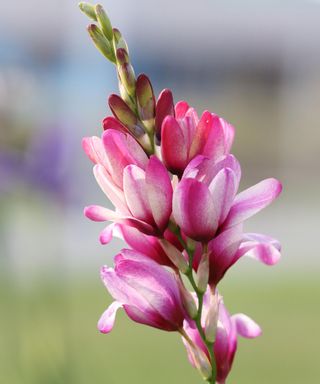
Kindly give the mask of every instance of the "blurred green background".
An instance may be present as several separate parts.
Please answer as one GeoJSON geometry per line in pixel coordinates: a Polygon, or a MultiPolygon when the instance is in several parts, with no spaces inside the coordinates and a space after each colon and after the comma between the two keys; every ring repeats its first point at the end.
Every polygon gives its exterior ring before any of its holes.
{"type": "MultiPolygon", "coordinates": [[[[82,213],[83,206],[94,203],[108,205],[93,178],[90,164],[81,150],[81,137],[101,134],[101,121],[109,112],[106,105],[107,95],[118,90],[114,70],[93,47],[84,30],[88,20],[77,10],[77,1],[13,0],[3,4],[0,16],[0,373],[0,383],[14,384],[105,383],[196,383],[202,380],[189,364],[178,335],[170,334],[132,323],[121,312],[111,335],[100,335],[95,324],[111,300],[100,282],[99,271],[101,264],[112,264],[112,258],[123,245],[119,240],[107,247],[99,246],[97,238],[102,226],[85,220],[82,213]]],[[[284,257],[278,266],[269,269],[250,260],[241,260],[227,275],[220,289],[230,313],[245,312],[262,325],[263,335],[255,340],[239,340],[238,353],[228,383],[317,384],[320,380],[318,358],[320,307],[319,260],[320,131],[319,116],[320,94],[320,1],[225,1],[205,0],[201,2],[129,0],[105,0],[104,4],[114,25],[119,27],[128,41],[136,71],[149,73],[157,93],[166,86],[173,89],[175,100],[184,99],[201,111],[208,109],[223,116],[237,128],[234,150],[243,167],[242,189],[272,175],[284,183],[284,191],[279,200],[247,223],[246,230],[268,234],[282,240],[284,257]]]]}

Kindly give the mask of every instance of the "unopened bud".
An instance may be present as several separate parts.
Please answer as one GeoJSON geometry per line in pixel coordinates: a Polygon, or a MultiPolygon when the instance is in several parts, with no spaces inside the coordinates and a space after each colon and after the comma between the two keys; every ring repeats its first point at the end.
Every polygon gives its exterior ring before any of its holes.
{"type": "Polygon", "coordinates": [[[131,110],[135,110],[135,105],[131,97],[128,93],[126,89],[122,83],[118,74],[119,84],[118,82],[119,88],[119,89],[121,97],[126,103],[130,108],[131,110]]]}
{"type": "Polygon", "coordinates": [[[118,29],[114,28],[113,27],[114,45],[115,51],[120,48],[125,49],[128,54],[129,54],[129,51],[128,46],[125,40],[122,36],[120,31],[118,29]]]}
{"type": "Polygon", "coordinates": [[[151,83],[149,79],[146,75],[142,74],[138,76],[136,84],[136,96],[138,108],[139,115],[141,119],[144,123],[146,127],[150,130],[154,128],[155,108],[155,99],[153,89],[151,83]]]}
{"type": "Polygon", "coordinates": [[[81,11],[88,17],[95,21],[97,21],[97,17],[96,15],[94,6],[92,4],[85,2],[80,2],[78,5],[81,11]]]}
{"type": "Polygon", "coordinates": [[[94,24],[92,24],[88,26],[88,30],[89,34],[98,50],[109,60],[114,63],[115,63],[115,59],[113,51],[111,45],[98,26],[94,24]]]}
{"type": "Polygon", "coordinates": [[[191,319],[195,319],[197,316],[197,306],[193,296],[192,296],[191,292],[187,289],[186,288],[180,280],[178,280],[178,284],[183,305],[183,306],[187,312],[191,319]]]}
{"type": "Polygon", "coordinates": [[[129,56],[126,50],[122,48],[118,48],[120,49],[117,49],[116,54],[118,64],[128,64],[130,62],[129,57],[129,56]]]}
{"type": "Polygon", "coordinates": [[[129,107],[118,95],[112,94],[108,100],[109,106],[112,112],[117,119],[128,128],[128,129],[134,136],[138,138],[145,133],[142,127],[138,126],[138,119],[129,107]]]}
{"type": "Polygon", "coordinates": [[[134,95],[135,91],[136,83],[135,74],[133,68],[130,64],[121,64],[123,65],[118,65],[118,71],[120,80],[122,84],[123,84],[129,95],[134,95]]]}
{"type": "Polygon", "coordinates": [[[97,20],[99,23],[103,33],[104,33],[105,37],[110,41],[112,41],[113,37],[113,32],[111,23],[109,18],[103,8],[102,5],[98,4],[95,7],[95,12],[97,20]]]}
{"type": "Polygon", "coordinates": [[[209,279],[209,256],[207,252],[202,255],[197,272],[197,283],[198,289],[201,293],[205,293],[209,279]]]}
{"type": "Polygon", "coordinates": [[[194,360],[196,367],[202,376],[204,380],[208,380],[207,381],[211,378],[212,374],[212,368],[209,360],[205,353],[199,348],[197,348],[191,347],[192,352],[194,360]]]}
{"type": "Polygon", "coordinates": [[[206,317],[205,324],[205,329],[204,329],[206,340],[210,343],[214,343],[216,336],[217,327],[219,312],[219,306],[220,300],[218,294],[211,293],[210,301],[209,310],[206,317]]]}
{"type": "Polygon", "coordinates": [[[168,257],[177,268],[183,273],[187,273],[189,269],[189,266],[182,253],[173,245],[168,241],[166,239],[162,239],[161,238],[160,243],[163,249],[168,257]]]}
{"type": "Polygon", "coordinates": [[[162,123],[165,117],[169,115],[174,116],[174,108],[173,97],[172,92],[168,89],[164,89],[159,96],[156,106],[156,116],[155,120],[156,136],[158,142],[160,143],[161,137],[161,129],[162,123]]]}

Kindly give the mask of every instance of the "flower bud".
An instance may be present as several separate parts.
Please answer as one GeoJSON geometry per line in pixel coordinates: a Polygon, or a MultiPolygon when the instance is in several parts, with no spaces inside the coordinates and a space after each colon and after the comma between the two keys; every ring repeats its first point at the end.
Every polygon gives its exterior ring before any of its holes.
{"type": "Polygon", "coordinates": [[[102,6],[103,5],[97,4],[95,7],[95,12],[97,19],[97,20],[99,23],[103,33],[108,40],[111,41],[112,41],[113,37],[113,33],[112,26],[110,20],[102,6]]]}
{"type": "Polygon", "coordinates": [[[109,106],[111,110],[114,115],[121,123],[125,125],[134,136],[138,138],[144,134],[143,128],[138,125],[138,119],[129,107],[118,95],[112,94],[108,100],[109,106]]]}
{"type": "Polygon", "coordinates": [[[159,96],[156,106],[156,121],[155,119],[156,135],[157,140],[160,144],[161,136],[161,129],[162,123],[165,117],[169,115],[174,116],[174,108],[173,97],[172,92],[168,89],[164,89],[159,96]]]}
{"type": "Polygon", "coordinates": [[[161,239],[160,242],[161,245],[168,257],[177,268],[183,273],[187,273],[189,269],[189,266],[182,253],[174,246],[168,241],[165,239],[161,239]]]}
{"type": "Polygon", "coordinates": [[[109,42],[100,29],[97,25],[93,24],[92,24],[88,26],[88,31],[90,36],[98,50],[109,60],[114,63],[115,63],[115,59],[114,54],[112,50],[112,48],[109,42]]]}
{"type": "Polygon", "coordinates": [[[202,256],[197,272],[197,282],[198,290],[203,294],[206,290],[209,278],[209,256],[207,252],[202,255],[202,256]]]}
{"type": "Polygon", "coordinates": [[[153,89],[151,83],[149,79],[146,75],[142,74],[137,78],[136,87],[136,96],[138,108],[139,115],[141,119],[144,123],[148,130],[152,130],[154,126],[155,110],[155,99],[153,89]]]}
{"type": "Polygon", "coordinates": [[[118,64],[126,64],[130,63],[129,56],[127,52],[124,48],[118,48],[116,52],[116,55],[118,64]]]}
{"type": "Polygon", "coordinates": [[[130,64],[121,64],[123,65],[118,65],[118,69],[119,77],[121,82],[125,88],[129,95],[134,95],[135,91],[136,84],[135,75],[133,68],[130,64]]]}
{"type": "Polygon", "coordinates": [[[191,347],[191,351],[193,356],[196,367],[202,376],[204,380],[208,381],[211,377],[212,373],[212,368],[209,360],[205,353],[199,348],[193,347],[191,347]]]}
{"type": "Polygon", "coordinates": [[[114,28],[113,27],[114,45],[115,52],[116,50],[120,48],[124,49],[129,55],[129,51],[128,46],[126,42],[122,36],[120,31],[118,29],[114,28]]]}
{"type": "Polygon", "coordinates": [[[95,21],[97,21],[97,17],[96,15],[94,6],[92,4],[85,2],[80,2],[78,5],[81,11],[88,17],[95,21]]]}
{"type": "Polygon", "coordinates": [[[182,301],[184,307],[191,319],[195,319],[197,315],[197,306],[193,296],[192,295],[189,290],[185,287],[181,281],[178,282],[182,301]]]}
{"type": "Polygon", "coordinates": [[[131,110],[135,110],[135,105],[132,99],[128,93],[126,89],[122,83],[118,75],[119,82],[118,83],[120,93],[122,100],[124,100],[127,105],[128,105],[131,110]]]}
{"type": "Polygon", "coordinates": [[[211,293],[210,300],[209,308],[205,321],[205,326],[204,330],[206,338],[206,340],[210,343],[214,343],[216,338],[217,325],[218,321],[219,311],[219,306],[220,300],[218,294],[211,293]]]}

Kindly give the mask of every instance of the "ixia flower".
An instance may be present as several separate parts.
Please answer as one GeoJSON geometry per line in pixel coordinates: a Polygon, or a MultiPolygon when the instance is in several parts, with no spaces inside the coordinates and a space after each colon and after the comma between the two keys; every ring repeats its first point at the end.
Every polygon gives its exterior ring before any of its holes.
{"type": "MultiPolygon", "coordinates": [[[[215,359],[216,369],[216,376],[217,384],[224,384],[227,377],[231,369],[237,348],[237,337],[240,336],[246,338],[255,338],[261,335],[261,328],[251,318],[244,314],[239,313],[231,316],[227,310],[220,295],[216,293],[216,300],[218,300],[218,312],[216,316],[215,333],[215,341],[214,346],[212,346],[215,359]]],[[[200,363],[197,359],[198,354],[193,353],[198,349],[204,354],[211,365],[211,356],[204,342],[200,336],[194,321],[187,319],[184,323],[184,329],[190,341],[183,340],[187,350],[189,360],[194,367],[201,370],[200,363]]],[[[210,314],[210,303],[212,303],[209,290],[207,290],[204,299],[204,304],[202,318],[202,325],[205,332],[206,317],[210,314]]]]}
{"type": "Polygon", "coordinates": [[[85,150],[90,158],[95,162],[94,173],[98,183],[117,209],[116,213],[102,206],[93,205],[85,208],[85,215],[93,221],[113,221],[135,227],[147,234],[162,233],[166,229],[172,210],[172,186],[168,172],[160,160],[155,156],[147,157],[139,145],[130,135],[110,129],[103,134],[103,146],[97,138],[86,139],[84,143],[85,150]]]}
{"type": "Polygon", "coordinates": [[[222,156],[228,154],[232,145],[234,134],[234,128],[224,120],[215,114],[205,111],[199,119],[195,109],[190,107],[184,100],[176,104],[173,116],[169,114],[163,119],[161,130],[161,152],[164,163],[169,170],[175,174],[181,175],[191,160],[198,155],[203,155],[215,160],[219,159],[222,156]]]}
{"type": "Polygon", "coordinates": [[[172,272],[161,266],[143,254],[136,251],[123,249],[115,258],[115,268],[103,267],[101,271],[101,278],[109,292],[115,300],[111,305],[104,313],[99,321],[98,326],[99,330],[104,333],[110,332],[114,324],[116,312],[121,306],[133,321],[144,324],[167,331],[176,331],[181,330],[185,316],[185,312],[183,308],[180,292],[177,280],[172,272]]]}
{"type": "Polygon", "coordinates": [[[267,179],[244,191],[236,195],[240,181],[241,173],[240,165],[233,155],[228,155],[218,161],[201,156],[197,156],[187,167],[184,172],[182,178],[174,192],[173,199],[173,214],[176,221],[179,226],[188,237],[198,241],[207,242],[213,239],[219,229],[220,232],[240,223],[252,216],[271,203],[279,194],[282,188],[280,182],[275,179],[267,179]]]}

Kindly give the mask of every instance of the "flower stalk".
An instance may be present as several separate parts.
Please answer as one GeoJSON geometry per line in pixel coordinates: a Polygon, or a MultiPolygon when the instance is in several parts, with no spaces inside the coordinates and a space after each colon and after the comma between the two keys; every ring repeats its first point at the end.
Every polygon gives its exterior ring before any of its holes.
{"type": "Polygon", "coordinates": [[[269,236],[243,232],[243,222],[270,204],[281,192],[281,183],[271,177],[238,194],[242,168],[237,159],[230,153],[234,135],[234,127],[216,114],[206,111],[199,118],[196,110],[183,101],[174,104],[172,92],[165,88],[156,100],[151,82],[144,73],[136,77],[130,58],[128,46],[120,31],[113,27],[107,14],[102,6],[81,2],[78,7],[94,22],[88,26],[89,35],[100,52],[116,66],[120,95],[110,94],[108,102],[113,115],[103,119],[103,133],[101,138],[95,136],[83,138],[83,149],[94,164],[93,172],[99,186],[114,206],[114,210],[98,205],[89,205],[84,210],[85,217],[97,222],[111,222],[101,232],[99,238],[101,244],[107,244],[115,237],[120,237],[128,245],[114,257],[114,269],[106,266],[101,269],[101,279],[114,300],[99,319],[98,328],[103,334],[112,331],[118,309],[123,309],[131,320],[165,331],[180,333],[190,362],[209,384],[224,383],[231,369],[237,347],[237,337],[254,338],[261,334],[261,329],[252,319],[241,313],[230,316],[217,287],[229,268],[245,255],[268,265],[276,264],[280,257],[280,244],[269,236]],[[186,285],[193,287],[191,292],[186,285]]]}

